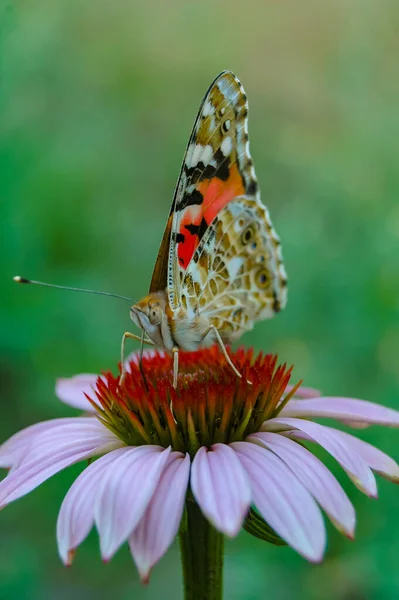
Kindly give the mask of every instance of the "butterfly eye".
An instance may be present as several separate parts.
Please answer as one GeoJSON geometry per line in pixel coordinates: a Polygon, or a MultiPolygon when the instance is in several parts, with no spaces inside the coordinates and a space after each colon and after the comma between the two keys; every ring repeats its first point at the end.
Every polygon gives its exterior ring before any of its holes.
{"type": "Polygon", "coordinates": [[[267,270],[263,268],[257,271],[255,275],[255,281],[258,288],[263,289],[267,288],[269,284],[269,274],[267,270]]]}
{"type": "Polygon", "coordinates": [[[241,236],[241,238],[243,245],[247,245],[253,238],[255,234],[255,229],[253,225],[249,225],[243,232],[241,236]]]}
{"type": "Polygon", "coordinates": [[[150,308],[148,316],[149,320],[152,325],[159,325],[163,319],[164,315],[164,313],[162,309],[158,306],[155,306],[150,308]]]}

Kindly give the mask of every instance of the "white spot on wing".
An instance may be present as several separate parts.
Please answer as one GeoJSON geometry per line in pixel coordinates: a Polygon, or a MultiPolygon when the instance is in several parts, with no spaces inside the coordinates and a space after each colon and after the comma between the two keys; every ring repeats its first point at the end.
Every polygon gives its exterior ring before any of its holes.
{"type": "Polygon", "coordinates": [[[234,280],[236,277],[243,263],[243,259],[239,257],[232,257],[228,262],[228,267],[230,280],[234,280]]]}
{"type": "Polygon", "coordinates": [[[199,162],[203,151],[203,146],[199,144],[195,145],[192,157],[191,166],[191,167],[195,167],[199,162]]]}
{"type": "Polygon", "coordinates": [[[185,163],[189,169],[190,167],[191,169],[192,158],[195,146],[195,144],[190,144],[187,150],[186,156],[185,159],[185,163]]]}
{"type": "Polygon", "coordinates": [[[202,113],[204,117],[206,117],[213,114],[215,110],[213,106],[209,100],[207,100],[204,105],[202,113]]]}
{"type": "Polygon", "coordinates": [[[213,156],[213,149],[211,145],[206,145],[203,150],[203,154],[202,155],[201,160],[205,167],[206,166],[207,166],[211,160],[213,156]]]}
{"type": "Polygon", "coordinates": [[[220,146],[222,152],[225,157],[229,155],[231,153],[232,149],[232,141],[231,137],[227,137],[229,136],[225,137],[221,144],[221,148],[220,146]]]}
{"type": "Polygon", "coordinates": [[[200,144],[191,144],[188,149],[186,157],[186,164],[188,168],[192,168],[197,166],[200,161],[206,166],[208,165],[211,160],[213,156],[213,149],[211,145],[204,146],[200,144]]]}

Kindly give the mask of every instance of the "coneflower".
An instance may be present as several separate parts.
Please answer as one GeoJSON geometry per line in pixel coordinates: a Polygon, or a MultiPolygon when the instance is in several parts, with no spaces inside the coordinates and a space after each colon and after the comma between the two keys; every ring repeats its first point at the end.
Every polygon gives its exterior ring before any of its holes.
{"type": "Polygon", "coordinates": [[[312,418],[329,417],[353,426],[376,424],[399,427],[399,412],[366,401],[339,397],[323,397],[316,390],[288,385],[292,370],[277,364],[277,357],[240,349],[232,354],[232,360],[243,375],[242,380],[235,376],[218,348],[214,348],[181,355],[177,390],[172,385],[172,360],[167,354],[153,351],[144,354],[141,371],[136,356],[131,357],[123,384],[113,374],[83,375],[57,381],[57,394],[61,400],[86,412],[86,416],[52,420],[28,427],[7,440],[0,449],[0,466],[11,469],[0,485],[0,507],[4,506],[29,492],[57,472],[71,464],[100,456],[85,468],[69,490],[61,506],[57,527],[59,553],[65,564],[70,565],[76,550],[95,524],[99,533],[101,552],[104,560],[109,560],[124,542],[128,542],[142,580],[148,581],[150,571],[179,533],[187,600],[220,600],[222,592],[223,535],[234,537],[243,526],[249,533],[278,545],[287,544],[313,563],[322,560],[326,543],[326,533],[321,508],[340,532],[351,538],[354,534],[355,514],[353,506],[335,477],[307,447],[313,443],[319,444],[336,459],[356,486],[368,496],[377,497],[374,471],[393,481],[399,481],[399,467],[393,459],[371,445],[347,433],[314,422],[312,418]]]}

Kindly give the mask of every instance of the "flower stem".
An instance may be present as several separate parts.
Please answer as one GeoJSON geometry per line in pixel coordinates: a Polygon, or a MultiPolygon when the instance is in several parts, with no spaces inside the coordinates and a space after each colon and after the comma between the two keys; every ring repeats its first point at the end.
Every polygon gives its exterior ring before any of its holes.
{"type": "Polygon", "coordinates": [[[186,502],[186,522],[180,532],[180,544],[184,583],[184,600],[222,600],[223,592],[223,557],[224,541],[223,534],[219,533],[205,518],[193,498],[188,498],[186,502]]]}

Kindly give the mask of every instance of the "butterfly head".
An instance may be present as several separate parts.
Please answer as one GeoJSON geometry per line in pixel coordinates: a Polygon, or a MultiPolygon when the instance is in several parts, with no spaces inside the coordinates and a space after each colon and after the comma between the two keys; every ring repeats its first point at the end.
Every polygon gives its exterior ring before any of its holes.
{"type": "Polygon", "coordinates": [[[148,335],[151,340],[158,346],[164,346],[164,329],[168,328],[166,316],[166,296],[164,292],[151,293],[130,308],[130,316],[133,322],[148,335]]]}

